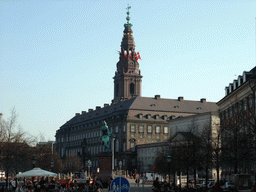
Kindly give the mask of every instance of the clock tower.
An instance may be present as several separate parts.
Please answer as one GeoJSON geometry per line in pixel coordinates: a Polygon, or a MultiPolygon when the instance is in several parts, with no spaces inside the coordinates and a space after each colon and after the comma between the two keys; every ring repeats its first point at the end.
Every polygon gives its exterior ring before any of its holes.
{"type": "Polygon", "coordinates": [[[141,96],[141,85],[142,77],[140,72],[139,67],[138,59],[141,59],[139,53],[140,52],[135,52],[135,45],[133,36],[132,25],[129,21],[130,20],[129,13],[130,15],[129,9],[132,7],[128,6],[127,10],[127,18],[126,16],[127,23],[124,24],[123,39],[122,37],[121,47],[121,51],[119,51],[119,60],[117,64],[117,68],[115,74],[114,78],[113,76],[114,82],[114,98],[113,103],[117,103],[120,101],[124,101],[137,96],[141,96]]]}

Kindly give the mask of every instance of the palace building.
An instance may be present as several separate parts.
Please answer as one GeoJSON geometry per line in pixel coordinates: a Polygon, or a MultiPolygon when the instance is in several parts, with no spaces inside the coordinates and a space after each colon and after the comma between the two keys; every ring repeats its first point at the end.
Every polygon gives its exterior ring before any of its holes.
{"type": "Polygon", "coordinates": [[[167,140],[170,136],[169,120],[207,112],[218,111],[218,106],[213,102],[209,102],[203,99],[197,101],[185,100],[182,96],[175,99],[169,99],[161,98],[160,94],[153,97],[142,97],[141,91],[142,89],[142,75],[140,70],[138,61],[140,57],[139,53],[135,51],[135,44],[133,34],[132,25],[129,21],[129,8],[126,16],[127,21],[124,25],[124,28],[119,59],[116,66],[116,70],[114,78],[114,97],[111,104],[104,104],[103,107],[98,106],[94,109],[78,113],[59,128],[56,132],[56,149],[63,158],[73,155],[79,155],[86,153],[87,159],[89,156],[92,163],[92,170],[96,170],[99,165],[98,156],[102,151],[103,147],[99,141],[100,131],[105,120],[111,132],[115,134],[114,147],[115,156],[114,157],[114,168],[118,168],[118,162],[122,160],[122,169],[131,171],[137,168],[137,157],[136,146],[141,144],[162,142],[167,140]]]}

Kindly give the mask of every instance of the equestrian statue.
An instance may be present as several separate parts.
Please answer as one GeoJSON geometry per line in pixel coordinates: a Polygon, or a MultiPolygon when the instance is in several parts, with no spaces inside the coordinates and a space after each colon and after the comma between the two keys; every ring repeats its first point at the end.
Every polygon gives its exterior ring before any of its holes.
{"type": "Polygon", "coordinates": [[[116,136],[110,132],[106,122],[104,120],[104,124],[101,129],[100,136],[99,140],[104,147],[103,152],[111,152],[111,143],[112,139],[116,136]]]}

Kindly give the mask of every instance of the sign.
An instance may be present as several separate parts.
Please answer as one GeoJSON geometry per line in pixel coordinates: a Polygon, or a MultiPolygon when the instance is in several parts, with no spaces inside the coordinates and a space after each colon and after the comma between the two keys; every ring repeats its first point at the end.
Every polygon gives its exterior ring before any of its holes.
{"type": "Polygon", "coordinates": [[[130,184],[128,180],[126,178],[122,177],[118,177],[114,179],[111,183],[110,188],[111,192],[129,192],[130,188],[130,184]]]}

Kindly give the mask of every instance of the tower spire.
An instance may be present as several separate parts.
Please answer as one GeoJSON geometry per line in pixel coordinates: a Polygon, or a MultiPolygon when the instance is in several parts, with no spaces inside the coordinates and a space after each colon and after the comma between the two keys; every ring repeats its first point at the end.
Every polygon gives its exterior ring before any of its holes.
{"type": "Polygon", "coordinates": [[[114,98],[113,102],[115,103],[129,99],[130,99],[137,96],[141,96],[141,80],[142,78],[139,67],[138,59],[140,59],[139,53],[135,53],[135,46],[132,28],[131,30],[132,25],[130,22],[130,13],[131,5],[130,7],[128,3],[127,9],[126,16],[127,23],[124,24],[123,39],[122,37],[121,47],[121,51],[119,51],[119,60],[117,64],[117,69],[114,78],[114,98]]]}
{"type": "Polygon", "coordinates": [[[125,24],[124,25],[125,28],[131,28],[132,26],[131,22],[130,24],[129,22],[130,18],[129,13],[130,15],[129,9],[131,9],[131,5],[130,7],[128,3],[128,7],[125,9],[129,10],[125,13],[127,13],[127,18],[126,16],[127,23],[125,24]]]}

